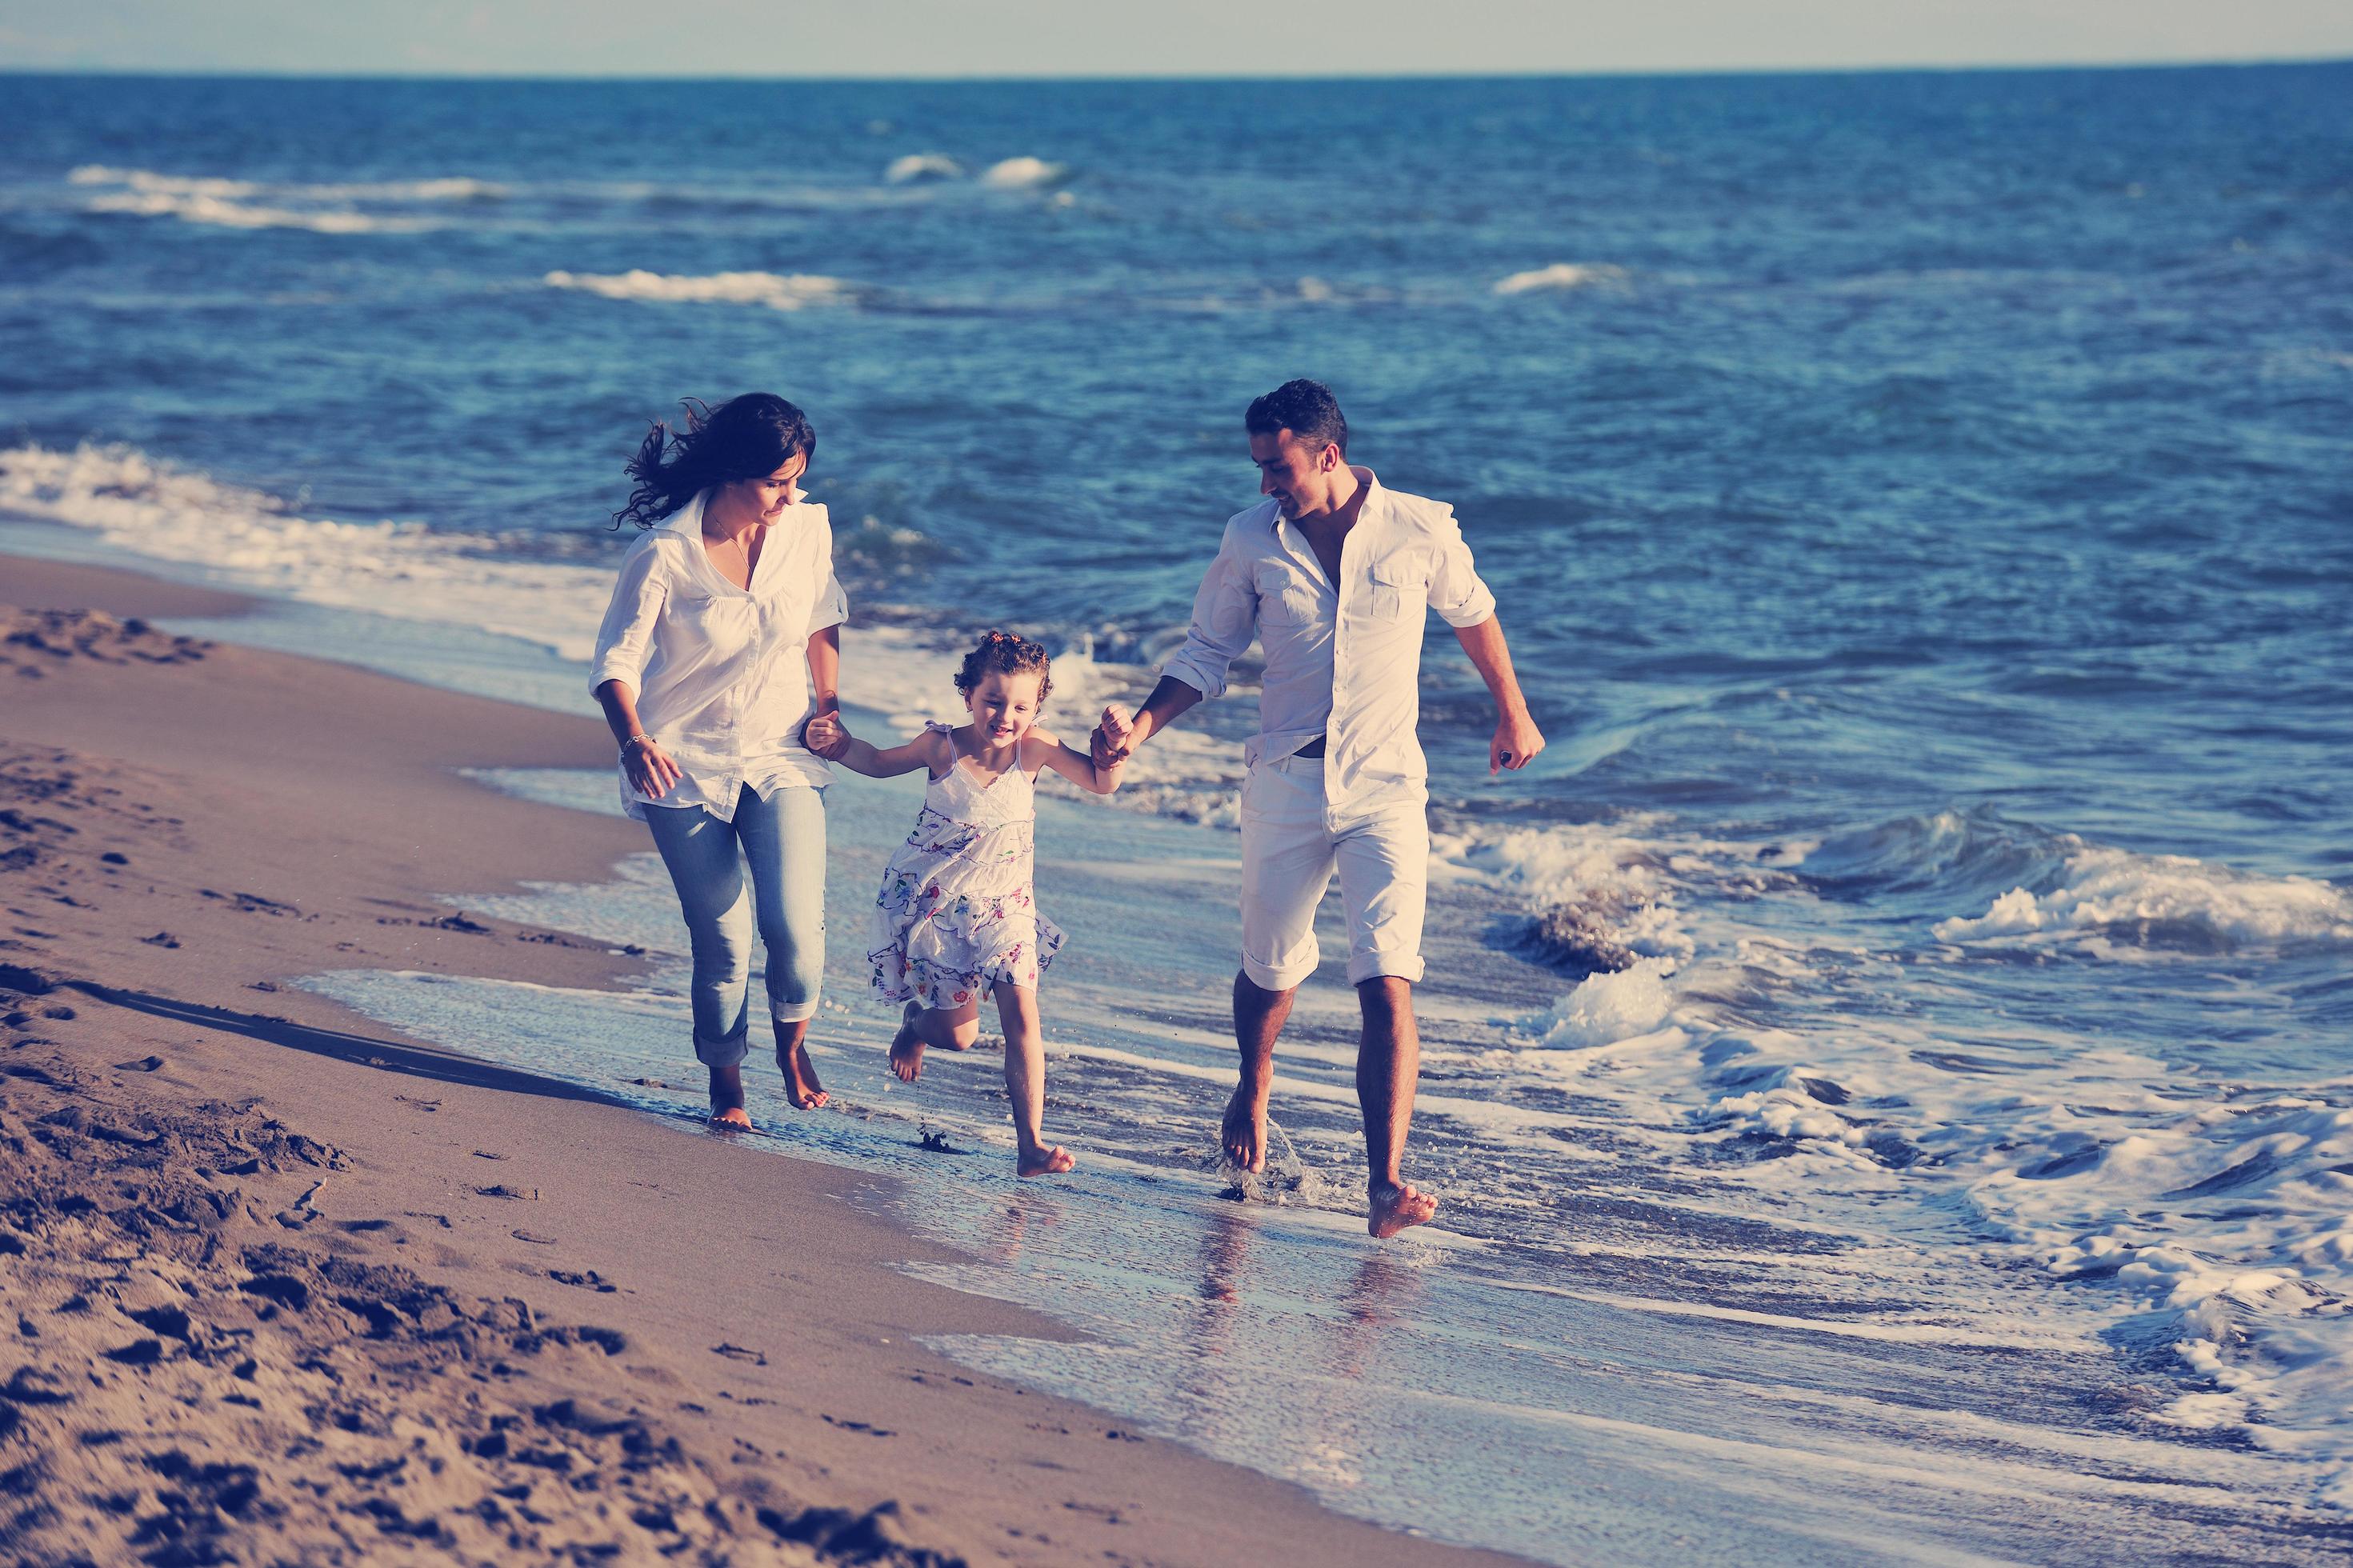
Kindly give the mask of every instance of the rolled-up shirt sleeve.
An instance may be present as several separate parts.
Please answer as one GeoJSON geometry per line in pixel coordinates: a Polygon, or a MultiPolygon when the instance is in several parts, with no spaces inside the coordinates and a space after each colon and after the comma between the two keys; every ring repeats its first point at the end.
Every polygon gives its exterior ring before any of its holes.
{"type": "Polygon", "coordinates": [[[849,605],[846,594],[837,575],[829,570],[826,581],[814,604],[805,635],[811,636],[846,622],[849,615],[849,605]]]}
{"type": "Polygon", "coordinates": [[[1229,523],[1219,550],[1197,592],[1187,641],[1161,669],[1162,678],[1180,680],[1211,699],[1224,693],[1229,664],[1248,648],[1256,633],[1258,597],[1249,565],[1237,543],[1237,525],[1229,523]]]}
{"type": "Polygon", "coordinates": [[[1477,625],[1495,615],[1495,598],[1475,570],[1472,556],[1455,519],[1449,514],[1436,530],[1438,550],[1428,589],[1429,603],[1451,627],[1463,628],[1477,625]]]}
{"type": "Polygon", "coordinates": [[[827,565],[825,581],[812,605],[810,617],[804,635],[811,637],[820,631],[846,623],[849,614],[849,605],[846,594],[833,567],[833,544],[828,516],[821,507],[816,511],[822,530],[818,541],[818,559],[827,565]]]}
{"type": "Polygon", "coordinates": [[[667,584],[657,551],[641,542],[625,560],[597,637],[590,682],[592,695],[608,680],[618,679],[629,686],[633,696],[643,693],[643,677],[655,627],[666,602],[667,584]]]}

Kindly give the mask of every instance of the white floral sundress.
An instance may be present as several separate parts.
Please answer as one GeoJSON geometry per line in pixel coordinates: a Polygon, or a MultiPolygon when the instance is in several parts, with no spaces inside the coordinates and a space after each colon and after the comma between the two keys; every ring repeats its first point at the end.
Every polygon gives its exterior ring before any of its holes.
{"type": "MultiPolygon", "coordinates": [[[[868,954],[873,988],[888,1002],[918,1001],[927,1010],[952,1010],[976,1001],[1000,983],[1033,988],[1063,941],[1063,933],[1036,911],[1033,889],[1035,799],[1031,776],[1016,765],[986,784],[958,757],[945,775],[931,781],[913,829],[885,867],[868,954]]],[[[950,726],[933,722],[926,728],[945,733],[950,726]]]]}

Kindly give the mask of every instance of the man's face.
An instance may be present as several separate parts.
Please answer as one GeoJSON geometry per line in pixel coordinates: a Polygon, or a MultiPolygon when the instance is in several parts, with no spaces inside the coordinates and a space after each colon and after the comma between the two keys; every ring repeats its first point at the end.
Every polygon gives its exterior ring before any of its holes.
{"type": "Polygon", "coordinates": [[[1276,498],[1282,517],[1291,521],[1328,510],[1334,475],[1339,466],[1339,453],[1329,445],[1300,440],[1287,427],[1272,435],[1253,433],[1250,437],[1250,456],[1261,473],[1261,493],[1276,498]]]}

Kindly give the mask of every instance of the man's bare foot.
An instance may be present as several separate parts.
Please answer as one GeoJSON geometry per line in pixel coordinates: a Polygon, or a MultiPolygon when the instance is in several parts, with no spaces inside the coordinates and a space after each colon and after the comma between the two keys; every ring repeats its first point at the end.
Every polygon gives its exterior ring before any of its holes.
{"type": "Polygon", "coordinates": [[[903,1082],[913,1083],[919,1079],[925,1043],[916,1029],[916,1020],[922,1009],[921,1001],[910,1001],[902,1013],[902,1022],[891,1043],[889,1056],[891,1070],[903,1082]]]}
{"type": "Polygon", "coordinates": [[[1020,1152],[1017,1161],[1018,1174],[1025,1178],[1041,1174],[1064,1173],[1073,1169],[1075,1163],[1074,1157],[1063,1147],[1057,1145],[1049,1147],[1035,1147],[1020,1152]]]}
{"type": "Polygon", "coordinates": [[[740,1066],[710,1068],[711,1124],[714,1129],[748,1130],[753,1125],[745,1109],[740,1066]]]}
{"type": "Polygon", "coordinates": [[[1438,1199],[1407,1184],[1378,1182],[1370,1186],[1368,1233],[1377,1239],[1386,1239],[1404,1229],[1431,1220],[1438,1206],[1438,1199]]]}
{"type": "Polygon", "coordinates": [[[1253,1087],[1246,1078],[1234,1090],[1223,1117],[1220,1143],[1228,1158],[1239,1168],[1252,1173],[1262,1172],[1266,1162],[1268,1093],[1266,1087],[1253,1087]]]}
{"type": "Polygon", "coordinates": [[[797,1042],[788,1049],[780,1043],[777,1051],[777,1064],[784,1076],[788,1097],[797,1109],[807,1110],[822,1107],[828,1103],[829,1096],[821,1087],[804,1044],[797,1042]]]}

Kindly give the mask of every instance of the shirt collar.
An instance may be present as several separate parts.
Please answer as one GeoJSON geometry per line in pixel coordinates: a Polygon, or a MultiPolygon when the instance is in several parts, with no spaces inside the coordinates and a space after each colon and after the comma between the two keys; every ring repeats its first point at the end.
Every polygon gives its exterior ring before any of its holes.
{"type": "MultiPolygon", "coordinates": [[[[700,538],[703,515],[712,489],[707,488],[698,492],[692,499],[659,526],[695,538],[700,538]]],[[[787,489],[787,505],[797,507],[807,503],[805,491],[795,482],[787,489]]]]}
{"type": "MultiPolygon", "coordinates": [[[[1364,487],[1366,493],[1358,510],[1357,523],[1361,525],[1388,510],[1388,493],[1372,468],[1362,465],[1351,465],[1351,471],[1364,487]]],[[[1284,516],[1276,503],[1274,520],[1278,529],[1287,524],[1296,532],[1296,525],[1284,516]]]]}

